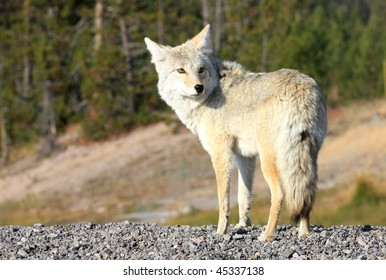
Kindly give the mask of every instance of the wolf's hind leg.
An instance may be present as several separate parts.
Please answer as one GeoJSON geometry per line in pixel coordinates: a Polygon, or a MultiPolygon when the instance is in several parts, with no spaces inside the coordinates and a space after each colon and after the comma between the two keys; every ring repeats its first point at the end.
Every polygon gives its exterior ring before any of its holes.
{"type": "Polygon", "coordinates": [[[310,215],[309,211],[307,214],[300,218],[298,233],[298,236],[301,237],[306,236],[310,234],[309,225],[309,213],[310,215]]]}
{"type": "Polygon", "coordinates": [[[283,200],[283,192],[280,183],[279,175],[275,161],[275,157],[271,155],[266,155],[260,154],[261,163],[261,167],[264,177],[268,184],[270,189],[271,195],[271,204],[268,222],[265,231],[261,235],[259,239],[262,241],[267,240],[273,240],[274,238],[283,200]]]}
{"type": "Polygon", "coordinates": [[[251,205],[251,201],[253,182],[254,173],[256,164],[256,157],[245,157],[236,153],[237,164],[238,166],[238,193],[239,215],[239,223],[235,226],[238,228],[252,225],[251,224],[250,213],[251,205]]]}

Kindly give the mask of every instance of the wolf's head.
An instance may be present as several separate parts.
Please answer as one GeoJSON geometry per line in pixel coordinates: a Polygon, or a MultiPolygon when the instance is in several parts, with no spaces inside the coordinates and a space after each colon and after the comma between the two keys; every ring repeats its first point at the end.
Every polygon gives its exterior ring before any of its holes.
{"type": "Polygon", "coordinates": [[[210,58],[212,51],[210,39],[210,27],[208,24],[202,31],[193,38],[181,45],[174,47],[160,45],[145,37],[146,45],[152,56],[152,61],[155,65],[159,77],[158,88],[161,96],[170,106],[174,107],[179,106],[179,101],[188,99],[199,104],[203,102],[213,91],[218,85],[219,76],[215,66],[210,58]]]}

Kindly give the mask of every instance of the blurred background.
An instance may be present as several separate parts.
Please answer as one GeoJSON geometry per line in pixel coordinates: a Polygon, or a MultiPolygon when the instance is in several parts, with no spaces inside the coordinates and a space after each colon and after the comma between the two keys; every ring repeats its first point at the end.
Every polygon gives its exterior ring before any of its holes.
{"type": "MultiPolygon", "coordinates": [[[[175,46],[194,36],[207,24],[211,23],[214,53],[224,59],[238,61],[250,70],[258,72],[273,71],[282,68],[295,68],[311,76],[317,81],[325,95],[329,106],[329,131],[319,158],[319,191],[312,217],[312,224],[363,224],[386,225],[386,2],[382,0],[342,0],[330,1],[308,0],[204,0],[200,1],[90,0],[2,0],[0,7],[0,225],[57,224],[75,222],[105,222],[127,220],[173,224],[217,224],[217,196],[214,175],[209,157],[196,138],[187,131],[157,94],[157,76],[142,38],[148,37],[160,43],[175,46]]],[[[252,217],[254,223],[265,224],[269,207],[269,190],[257,166],[252,217]]],[[[236,205],[236,179],[234,175],[232,193],[232,205],[236,205]]],[[[285,211],[279,223],[289,224],[285,211]]],[[[232,223],[236,222],[237,210],[236,206],[232,212],[232,223]]]]}

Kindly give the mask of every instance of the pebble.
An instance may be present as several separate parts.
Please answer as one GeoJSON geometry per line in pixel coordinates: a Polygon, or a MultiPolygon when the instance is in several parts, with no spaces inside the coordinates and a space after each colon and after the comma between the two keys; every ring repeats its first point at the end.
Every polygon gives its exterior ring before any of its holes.
{"type": "Polygon", "coordinates": [[[235,234],[233,237],[233,239],[237,240],[245,238],[244,237],[244,236],[240,234],[235,234]]]}
{"type": "Polygon", "coordinates": [[[328,228],[317,226],[311,227],[311,235],[300,239],[296,236],[297,228],[291,225],[279,226],[275,239],[270,242],[260,242],[258,237],[264,229],[259,226],[252,226],[241,229],[236,229],[231,225],[228,234],[220,235],[215,233],[216,227],[212,225],[195,227],[185,226],[164,226],[127,221],[118,223],[98,224],[77,224],[46,226],[37,223],[31,227],[11,226],[0,226],[0,260],[15,259],[25,259],[46,260],[50,259],[89,260],[107,259],[111,260],[122,259],[142,260],[179,259],[183,260],[206,259],[279,259],[324,260],[341,259],[364,260],[386,260],[386,246],[385,242],[386,227],[376,226],[336,226],[328,228]]]}
{"type": "Polygon", "coordinates": [[[359,245],[361,246],[365,246],[368,244],[360,237],[359,237],[356,239],[359,245]]]}
{"type": "Polygon", "coordinates": [[[287,249],[289,250],[285,250],[282,255],[283,257],[287,259],[293,256],[293,254],[297,251],[294,249],[287,249]]]}
{"type": "Polygon", "coordinates": [[[19,255],[21,257],[26,257],[28,255],[26,251],[22,249],[21,249],[17,251],[17,255],[19,255]]]}

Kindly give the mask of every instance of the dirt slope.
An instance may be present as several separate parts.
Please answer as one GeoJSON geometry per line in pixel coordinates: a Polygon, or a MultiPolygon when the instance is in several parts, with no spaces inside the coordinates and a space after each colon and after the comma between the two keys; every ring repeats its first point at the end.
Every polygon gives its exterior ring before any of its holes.
{"type": "MultiPolygon", "coordinates": [[[[158,123],[145,128],[140,128],[120,138],[100,143],[81,145],[71,140],[71,134],[61,138],[62,144],[66,146],[65,150],[47,159],[37,160],[31,157],[1,168],[0,173],[0,202],[20,199],[31,194],[38,194],[42,197],[55,196],[61,199],[73,198],[72,208],[95,208],[95,212],[108,212],[107,200],[121,210],[114,214],[113,219],[135,218],[146,221],[158,221],[171,215],[189,211],[193,208],[206,209],[217,207],[217,197],[214,176],[209,157],[193,134],[183,128],[177,133],[173,133],[173,129],[162,123],[158,123]]],[[[386,180],[386,103],[384,100],[370,103],[352,105],[347,108],[329,110],[329,132],[319,158],[319,187],[330,187],[343,184],[362,174],[373,176],[381,180],[386,180]]],[[[268,190],[258,166],[255,181],[255,195],[268,195],[268,190]]],[[[236,187],[232,191],[232,204],[236,201],[236,187]]]]}

